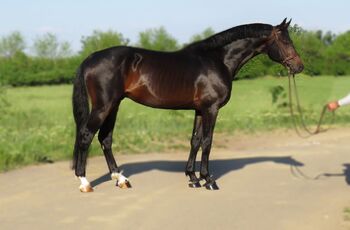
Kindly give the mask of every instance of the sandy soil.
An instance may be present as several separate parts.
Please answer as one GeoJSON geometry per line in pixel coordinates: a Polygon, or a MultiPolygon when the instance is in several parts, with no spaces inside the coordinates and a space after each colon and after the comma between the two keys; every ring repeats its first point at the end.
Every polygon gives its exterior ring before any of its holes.
{"type": "Polygon", "coordinates": [[[329,230],[350,229],[350,221],[346,221],[345,207],[350,207],[350,128],[337,128],[308,139],[301,139],[292,132],[285,133],[279,132],[266,134],[226,136],[217,135],[211,157],[211,173],[216,177],[220,190],[216,191],[209,191],[204,188],[193,189],[187,187],[187,180],[183,172],[187,158],[187,152],[169,153],[157,153],[137,155],[124,155],[116,156],[119,164],[131,181],[133,188],[125,190],[117,188],[109,178],[103,156],[90,159],[88,167],[88,176],[95,188],[95,192],[87,194],[80,193],[78,189],[79,184],[69,167],[70,162],[60,162],[46,165],[32,166],[0,174],[0,229],[133,229],[238,229],[242,230],[267,229],[329,230]]]}

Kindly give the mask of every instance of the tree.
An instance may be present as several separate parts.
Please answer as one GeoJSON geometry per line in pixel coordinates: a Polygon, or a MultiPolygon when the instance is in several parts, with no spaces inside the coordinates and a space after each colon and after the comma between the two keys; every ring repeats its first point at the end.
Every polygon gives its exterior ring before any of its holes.
{"type": "Polygon", "coordinates": [[[331,45],[336,37],[337,36],[330,31],[327,31],[329,32],[325,32],[327,33],[323,35],[322,39],[323,43],[327,46],[331,45]]]}
{"type": "Polygon", "coordinates": [[[177,40],[170,35],[165,29],[164,27],[158,27],[160,28],[150,29],[139,33],[139,36],[137,46],[148,49],[162,51],[173,51],[179,48],[179,46],[177,40]]]}
{"type": "Polygon", "coordinates": [[[303,73],[313,76],[322,74],[325,70],[325,64],[324,57],[326,48],[325,44],[323,40],[323,36],[321,31],[306,31],[297,25],[293,25],[295,26],[290,27],[289,32],[290,30],[290,36],[293,42],[296,49],[304,63],[305,68],[303,73]]]}
{"type": "Polygon", "coordinates": [[[72,56],[72,51],[70,43],[66,41],[65,41],[61,43],[60,48],[58,54],[59,57],[67,57],[72,56]]]}
{"type": "Polygon", "coordinates": [[[33,50],[36,56],[43,58],[50,58],[50,59],[66,57],[70,56],[72,53],[69,42],[64,42],[60,43],[58,40],[56,35],[51,33],[47,33],[41,37],[39,37],[34,41],[33,50]]]}
{"type": "Polygon", "coordinates": [[[26,46],[25,41],[21,33],[17,31],[13,32],[7,36],[2,38],[0,41],[0,55],[4,57],[12,57],[15,53],[20,52],[24,53],[23,52],[26,46]]]}
{"type": "Polygon", "coordinates": [[[125,38],[124,38],[122,34],[115,31],[110,30],[105,32],[97,30],[95,30],[92,35],[85,37],[84,36],[81,40],[82,46],[82,51],[79,53],[85,57],[94,52],[100,50],[114,46],[122,45],[126,45],[129,43],[129,39],[125,38]]]}
{"type": "Polygon", "coordinates": [[[190,43],[198,41],[203,40],[213,35],[214,35],[215,31],[210,27],[206,28],[203,32],[193,35],[190,40],[190,43]]]}
{"type": "Polygon", "coordinates": [[[350,31],[344,33],[339,35],[333,40],[332,44],[328,47],[325,59],[331,73],[335,75],[341,75],[350,74],[350,31]]]}

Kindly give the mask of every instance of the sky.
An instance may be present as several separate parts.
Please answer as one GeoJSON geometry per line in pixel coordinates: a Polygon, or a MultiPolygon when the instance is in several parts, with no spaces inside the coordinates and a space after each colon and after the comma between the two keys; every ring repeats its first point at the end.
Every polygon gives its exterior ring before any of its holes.
{"type": "Polygon", "coordinates": [[[89,36],[95,30],[105,31],[110,29],[121,33],[132,42],[136,42],[139,32],[151,28],[165,27],[168,32],[181,43],[187,42],[194,34],[202,32],[206,28],[211,27],[217,32],[242,24],[258,22],[275,25],[281,22],[285,17],[293,19],[291,24],[297,24],[308,30],[316,30],[331,31],[335,33],[340,33],[350,30],[350,0],[344,0],[258,0],[242,0],[238,1],[232,0],[176,0],[172,1],[160,0],[125,0],[121,1],[115,0],[59,0],[54,1],[46,0],[0,0],[0,36],[5,36],[14,31],[20,31],[26,39],[27,44],[31,44],[35,38],[48,32],[56,34],[60,41],[68,41],[75,51],[80,50],[82,36],[89,36]]]}

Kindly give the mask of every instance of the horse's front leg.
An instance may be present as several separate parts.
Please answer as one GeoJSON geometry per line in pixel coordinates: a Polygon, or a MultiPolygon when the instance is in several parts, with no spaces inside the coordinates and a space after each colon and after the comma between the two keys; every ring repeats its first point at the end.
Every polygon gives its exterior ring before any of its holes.
{"type": "Polygon", "coordinates": [[[209,156],[211,149],[214,129],[218,112],[218,108],[214,106],[212,106],[204,111],[203,110],[202,127],[203,131],[202,144],[202,156],[201,160],[200,177],[201,179],[205,179],[206,183],[204,185],[207,189],[212,190],[217,190],[219,189],[215,181],[211,176],[209,173],[209,156]]]}
{"type": "Polygon", "coordinates": [[[200,112],[196,111],[191,141],[191,148],[188,161],[186,167],[185,175],[186,174],[190,178],[189,182],[189,186],[194,188],[201,187],[201,186],[199,182],[200,181],[195,174],[195,163],[198,150],[199,150],[202,137],[202,116],[201,116],[200,112]]]}

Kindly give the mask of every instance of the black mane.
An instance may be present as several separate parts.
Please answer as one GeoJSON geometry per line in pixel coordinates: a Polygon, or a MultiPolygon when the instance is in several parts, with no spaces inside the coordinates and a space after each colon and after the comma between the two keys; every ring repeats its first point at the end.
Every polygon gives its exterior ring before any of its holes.
{"type": "Polygon", "coordinates": [[[234,41],[245,38],[254,38],[258,37],[269,36],[271,33],[273,26],[268,24],[255,23],[253,24],[249,24],[237,26],[216,34],[206,39],[192,43],[185,47],[184,50],[206,50],[215,49],[226,45],[234,41]]]}

